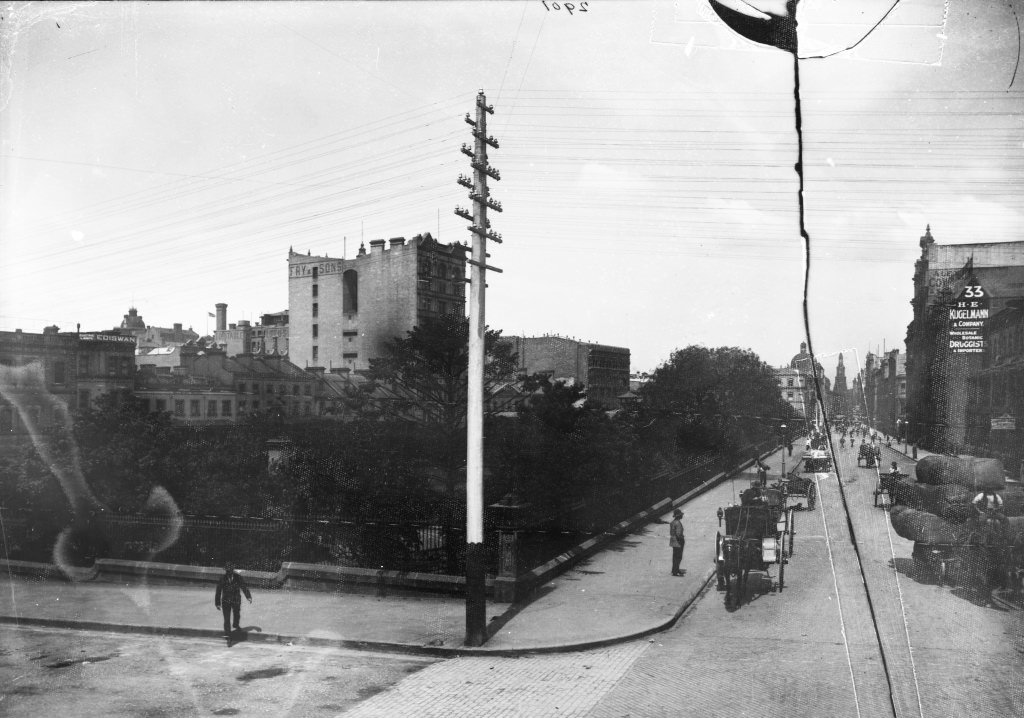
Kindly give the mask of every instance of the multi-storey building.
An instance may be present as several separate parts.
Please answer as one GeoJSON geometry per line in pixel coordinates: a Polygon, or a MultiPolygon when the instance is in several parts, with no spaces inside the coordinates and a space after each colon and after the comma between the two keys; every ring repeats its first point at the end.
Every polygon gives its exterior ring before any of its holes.
{"type": "Polygon", "coordinates": [[[342,259],[289,252],[289,316],[288,355],[299,366],[364,370],[369,368],[371,359],[382,356],[387,342],[400,337],[427,319],[451,315],[464,316],[466,247],[461,244],[441,244],[428,233],[406,241],[403,237],[371,240],[369,253],[362,244],[355,259],[342,259]]]}
{"type": "Polygon", "coordinates": [[[816,361],[808,351],[807,342],[802,342],[799,351],[787,366],[774,369],[780,389],[781,398],[787,402],[798,416],[814,424],[821,424],[822,412],[818,400],[819,386],[823,397],[827,403],[831,385],[820,363],[816,361]]]}
{"type": "Polygon", "coordinates": [[[503,341],[511,343],[518,358],[519,372],[528,375],[543,374],[554,380],[566,380],[585,385],[588,399],[597,400],[611,408],[620,408],[620,397],[630,391],[630,352],[628,348],[591,343],[554,335],[535,337],[503,337],[503,341]]]}
{"type": "Polygon", "coordinates": [[[1024,297],[1019,297],[1008,301],[1004,308],[990,318],[986,325],[986,350],[982,358],[982,367],[974,379],[973,401],[967,406],[968,425],[974,429],[968,438],[970,444],[984,449],[983,453],[1002,459],[1005,466],[1024,480],[1024,390],[1024,297]]]}
{"type": "Polygon", "coordinates": [[[1024,295],[1024,242],[1014,242],[937,245],[928,228],[920,240],[921,256],[915,264],[913,309],[914,316],[907,330],[907,413],[909,440],[931,450],[956,453],[978,450],[977,440],[989,430],[979,422],[977,389],[981,386],[976,379],[984,369],[984,357],[987,347],[975,352],[961,352],[952,338],[950,310],[959,294],[968,286],[982,286],[988,305],[989,317],[997,315],[1014,299],[1024,295]]]}
{"type": "Polygon", "coordinates": [[[134,394],[146,410],[153,412],[170,412],[175,422],[197,424],[231,423],[253,414],[274,414],[285,419],[300,419],[320,415],[322,411],[320,380],[314,374],[306,372],[282,357],[226,356],[223,351],[208,351],[183,356],[183,365],[171,368],[145,365],[139,374],[134,394]]]}
{"type": "Polygon", "coordinates": [[[289,352],[289,310],[273,313],[263,314],[260,322],[253,326],[248,320],[240,320],[236,323],[228,324],[226,320],[227,303],[217,303],[216,308],[216,328],[213,341],[225,350],[230,357],[239,354],[268,355],[286,356],[289,352]]]}
{"type": "Polygon", "coordinates": [[[135,307],[130,307],[128,313],[124,317],[119,327],[114,328],[113,333],[134,337],[136,346],[141,352],[156,347],[180,345],[198,340],[200,335],[191,329],[183,329],[182,323],[176,323],[170,328],[151,326],[147,326],[135,307]]]}
{"type": "Polygon", "coordinates": [[[134,360],[135,338],[106,332],[60,332],[58,326],[45,327],[43,334],[25,333],[20,330],[0,332],[0,364],[3,368],[4,391],[0,397],[0,435],[26,434],[32,425],[42,430],[64,421],[69,414],[89,407],[94,399],[106,392],[131,389],[135,367],[134,360]]]}

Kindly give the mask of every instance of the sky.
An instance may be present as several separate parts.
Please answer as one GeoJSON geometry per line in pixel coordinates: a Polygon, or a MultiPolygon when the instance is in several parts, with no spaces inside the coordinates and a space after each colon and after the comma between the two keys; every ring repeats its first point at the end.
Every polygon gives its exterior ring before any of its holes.
{"type": "MultiPolygon", "coordinates": [[[[287,309],[287,251],[353,258],[361,242],[430,232],[448,243],[472,238],[453,207],[470,204],[456,178],[471,169],[458,147],[472,139],[464,119],[480,89],[494,108],[487,130],[501,143],[489,160],[502,174],[490,191],[505,209],[490,216],[504,243],[488,245],[491,263],[504,271],[488,278],[487,324],[508,334],[555,334],[630,348],[633,371],[651,371],[687,344],[749,347],[774,366],[788,363],[806,337],[803,310],[806,253],[799,225],[793,57],[733,35],[700,0],[665,2],[593,0],[572,13],[537,2],[8,3],[3,6],[0,119],[0,330],[114,328],[132,305],[148,324],[212,331],[214,304],[226,302],[229,322],[287,309]]],[[[938,243],[1020,241],[1024,205],[1024,78],[1017,71],[1023,2],[947,3],[940,0],[805,0],[798,10],[806,231],[810,238],[809,320],[813,347],[830,377],[841,351],[850,377],[869,351],[902,347],[909,321],[914,263],[927,224],[938,243]]]]}

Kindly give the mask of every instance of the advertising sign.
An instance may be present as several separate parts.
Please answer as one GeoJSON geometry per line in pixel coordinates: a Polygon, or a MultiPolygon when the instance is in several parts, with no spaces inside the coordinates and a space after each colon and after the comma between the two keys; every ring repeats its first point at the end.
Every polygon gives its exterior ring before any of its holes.
{"type": "Polygon", "coordinates": [[[1015,417],[1009,414],[1005,414],[999,417],[991,417],[991,430],[1003,430],[1014,431],[1016,427],[1015,417]]]}
{"type": "Polygon", "coordinates": [[[983,327],[989,316],[989,296],[980,284],[967,284],[949,309],[949,349],[954,353],[982,353],[984,349],[983,327]]]}

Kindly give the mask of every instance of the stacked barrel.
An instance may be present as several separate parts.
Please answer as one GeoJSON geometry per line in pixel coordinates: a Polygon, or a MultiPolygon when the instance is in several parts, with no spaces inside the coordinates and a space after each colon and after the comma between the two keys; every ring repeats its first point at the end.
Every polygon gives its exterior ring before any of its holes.
{"type": "Polygon", "coordinates": [[[969,456],[944,456],[932,455],[922,458],[915,467],[915,480],[903,479],[893,482],[891,494],[892,499],[891,522],[896,533],[904,538],[928,545],[961,543],[966,537],[966,523],[975,513],[971,501],[981,492],[997,492],[1003,499],[1002,513],[1008,518],[1007,527],[1012,542],[1017,535],[1024,535],[1024,486],[1006,483],[1002,464],[999,460],[969,456]]]}

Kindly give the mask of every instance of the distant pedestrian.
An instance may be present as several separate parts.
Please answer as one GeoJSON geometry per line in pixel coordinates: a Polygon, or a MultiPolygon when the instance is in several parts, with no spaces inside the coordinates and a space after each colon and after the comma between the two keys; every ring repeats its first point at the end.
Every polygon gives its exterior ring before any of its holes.
{"type": "Polygon", "coordinates": [[[768,471],[768,467],[762,463],[758,460],[756,460],[757,472],[757,477],[760,484],[763,489],[767,486],[768,471]]]}
{"type": "Polygon", "coordinates": [[[685,541],[682,520],[683,512],[677,509],[673,513],[673,519],[670,525],[670,545],[672,548],[672,576],[681,576],[680,565],[682,560],[685,541]]]}
{"type": "MultiPolygon", "coordinates": [[[[788,452],[788,454],[791,458],[793,450],[793,446],[792,442],[789,442],[787,446],[788,452]]],[[[1022,471],[1024,471],[1024,462],[1022,462],[1022,471]]]]}
{"type": "Polygon", "coordinates": [[[240,625],[240,618],[241,596],[243,592],[250,605],[253,599],[244,578],[234,569],[233,563],[228,562],[225,567],[225,572],[220,579],[217,585],[215,595],[215,605],[218,610],[222,610],[224,634],[230,636],[232,628],[239,631],[240,625]]]}

